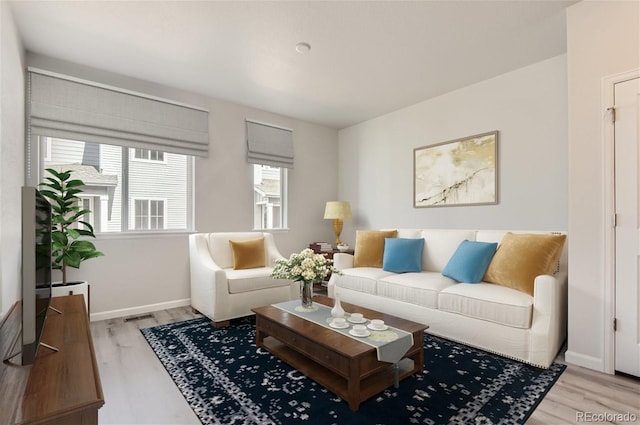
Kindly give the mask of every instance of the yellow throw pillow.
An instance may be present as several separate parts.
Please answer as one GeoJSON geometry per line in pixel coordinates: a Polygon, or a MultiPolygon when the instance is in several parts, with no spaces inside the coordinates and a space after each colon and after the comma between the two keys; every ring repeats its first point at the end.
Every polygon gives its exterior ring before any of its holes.
{"type": "Polygon", "coordinates": [[[265,267],[265,260],[264,237],[260,238],[240,241],[229,241],[233,253],[234,265],[234,270],[243,269],[248,269],[252,268],[265,267]]]}
{"type": "Polygon", "coordinates": [[[539,275],[553,275],[558,261],[561,255],[567,235],[527,234],[516,234],[509,232],[503,238],[484,276],[484,281],[505,286],[533,295],[535,277],[539,275]]]}
{"type": "Polygon", "coordinates": [[[372,231],[356,231],[356,238],[354,258],[354,267],[375,267],[382,268],[385,242],[385,238],[393,238],[397,237],[397,230],[387,231],[372,231]]]}

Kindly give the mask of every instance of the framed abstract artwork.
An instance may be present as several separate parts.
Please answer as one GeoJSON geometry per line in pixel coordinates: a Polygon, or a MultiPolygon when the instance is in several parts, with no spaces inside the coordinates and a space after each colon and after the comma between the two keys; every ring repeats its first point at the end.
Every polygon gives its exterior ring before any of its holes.
{"type": "Polygon", "coordinates": [[[498,204],[498,170],[497,166],[498,150],[498,131],[494,131],[414,149],[414,207],[433,207],[479,205],[498,204]]]}

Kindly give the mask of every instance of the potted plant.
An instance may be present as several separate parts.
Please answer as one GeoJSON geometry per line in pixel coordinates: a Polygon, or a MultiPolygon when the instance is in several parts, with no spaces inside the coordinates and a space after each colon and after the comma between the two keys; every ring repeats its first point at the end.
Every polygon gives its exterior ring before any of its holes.
{"type": "Polygon", "coordinates": [[[105,255],[97,250],[93,243],[81,238],[86,237],[96,238],[91,224],[83,220],[83,216],[92,212],[82,207],[81,200],[77,195],[83,192],[84,181],[77,179],[72,179],[72,171],[57,171],[51,168],[45,170],[50,174],[40,186],[45,188],[40,190],[42,195],[49,199],[52,207],[52,262],[53,268],[61,270],[62,274],[62,286],[68,285],[67,278],[67,267],[79,268],[81,263],[86,260],[105,255]]]}

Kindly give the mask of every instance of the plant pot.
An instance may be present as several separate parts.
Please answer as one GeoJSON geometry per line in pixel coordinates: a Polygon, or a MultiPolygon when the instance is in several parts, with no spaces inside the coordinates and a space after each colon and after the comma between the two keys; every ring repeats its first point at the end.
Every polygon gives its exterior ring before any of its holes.
{"type": "Polygon", "coordinates": [[[88,281],[72,281],[64,285],[60,282],[53,282],[52,287],[52,297],[64,296],[73,295],[78,295],[80,294],[84,296],[85,307],[87,310],[88,315],[90,311],[90,290],[88,281]]]}

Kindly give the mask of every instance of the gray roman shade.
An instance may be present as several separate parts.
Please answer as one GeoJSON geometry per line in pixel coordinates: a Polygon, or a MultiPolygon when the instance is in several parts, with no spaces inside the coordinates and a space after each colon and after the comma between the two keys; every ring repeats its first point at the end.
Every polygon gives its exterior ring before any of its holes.
{"type": "Polygon", "coordinates": [[[208,111],[173,103],[139,94],[64,78],[57,76],[30,71],[28,75],[28,114],[30,134],[82,141],[156,150],[189,155],[207,157],[209,141],[208,130],[208,111]]]}
{"type": "Polygon", "coordinates": [[[284,168],[293,168],[293,162],[294,156],[292,131],[285,129],[246,120],[247,133],[248,163],[267,165],[284,168]]]}

